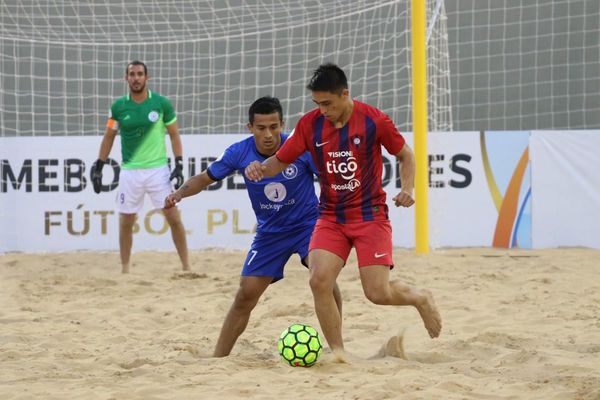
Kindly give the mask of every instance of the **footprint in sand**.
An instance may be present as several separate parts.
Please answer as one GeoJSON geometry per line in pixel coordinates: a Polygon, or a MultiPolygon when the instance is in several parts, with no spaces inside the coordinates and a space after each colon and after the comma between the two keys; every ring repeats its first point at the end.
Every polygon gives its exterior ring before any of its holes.
{"type": "Polygon", "coordinates": [[[125,362],[117,364],[122,368],[128,370],[134,369],[146,364],[153,365],[158,365],[158,363],[152,361],[146,358],[136,358],[136,359],[130,362],[125,362]]]}
{"type": "Polygon", "coordinates": [[[141,281],[137,281],[133,282],[137,285],[142,286],[152,286],[155,284],[152,282],[147,281],[139,280],[141,281]]]}
{"type": "Polygon", "coordinates": [[[182,273],[177,273],[173,275],[170,279],[171,280],[186,280],[203,279],[207,278],[207,274],[204,273],[200,274],[192,272],[180,272],[182,273]]]}

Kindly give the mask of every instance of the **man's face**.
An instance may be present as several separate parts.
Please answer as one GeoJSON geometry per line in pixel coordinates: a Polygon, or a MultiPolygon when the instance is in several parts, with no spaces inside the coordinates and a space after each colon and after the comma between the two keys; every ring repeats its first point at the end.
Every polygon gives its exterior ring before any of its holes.
{"type": "Polygon", "coordinates": [[[131,93],[142,93],[146,88],[146,82],[148,77],[145,73],[143,65],[130,65],[128,68],[126,79],[128,83],[131,93]]]}
{"type": "Polygon", "coordinates": [[[273,155],[279,147],[281,142],[281,134],[284,128],[284,124],[281,120],[278,111],[270,114],[255,114],[253,123],[248,123],[247,126],[250,131],[253,134],[256,146],[260,153],[268,156],[273,155]]]}
{"type": "Polygon", "coordinates": [[[348,89],[344,89],[340,95],[325,91],[312,91],[312,100],[319,108],[322,115],[334,124],[339,121],[346,112],[351,103],[348,102],[349,94],[348,89]]]}

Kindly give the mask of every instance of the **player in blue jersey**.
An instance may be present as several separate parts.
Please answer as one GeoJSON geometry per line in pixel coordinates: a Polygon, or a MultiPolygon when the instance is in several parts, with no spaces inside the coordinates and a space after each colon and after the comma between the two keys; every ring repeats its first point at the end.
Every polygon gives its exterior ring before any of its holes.
{"type": "MultiPolygon", "coordinates": [[[[295,253],[299,254],[303,264],[307,267],[308,246],[318,214],[318,202],[314,189],[313,179],[316,169],[308,153],[301,156],[281,173],[258,182],[248,181],[243,172],[247,165],[256,160],[263,161],[273,155],[287,139],[289,135],[282,133],[284,126],[282,107],[278,99],[269,96],[257,99],[249,109],[249,121],[247,126],[253,136],[233,144],[213,163],[204,171],[185,182],[182,187],[165,199],[165,208],[174,207],[182,198],[195,195],[216,181],[221,180],[238,171],[244,178],[249,196],[257,219],[257,231],[243,266],[239,288],[222,327],[213,356],[222,357],[229,355],[237,339],[245,329],[252,311],[262,294],[270,284],[283,278],[283,269],[289,258],[295,253]]],[[[341,296],[337,284],[333,290],[336,304],[341,316],[341,296]]]]}

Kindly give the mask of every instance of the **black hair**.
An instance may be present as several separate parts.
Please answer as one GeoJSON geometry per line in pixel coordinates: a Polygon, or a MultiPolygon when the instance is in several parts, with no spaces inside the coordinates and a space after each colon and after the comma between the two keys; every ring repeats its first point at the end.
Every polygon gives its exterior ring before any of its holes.
{"type": "Polygon", "coordinates": [[[315,71],[306,88],[311,91],[317,91],[328,92],[340,95],[344,89],[348,89],[348,85],[347,78],[343,70],[333,63],[328,63],[320,65],[315,71]]]}
{"type": "Polygon", "coordinates": [[[280,121],[283,121],[283,112],[282,107],[278,98],[269,96],[265,96],[260,98],[253,102],[249,109],[248,113],[249,119],[250,124],[253,124],[255,114],[267,115],[276,112],[279,114],[280,121]]]}
{"type": "Polygon", "coordinates": [[[127,64],[126,69],[126,75],[128,75],[129,71],[129,67],[133,65],[142,65],[144,68],[144,72],[146,76],[148,74],[147,67],[143,62],[138,60],[134,60],[127,64]]]}

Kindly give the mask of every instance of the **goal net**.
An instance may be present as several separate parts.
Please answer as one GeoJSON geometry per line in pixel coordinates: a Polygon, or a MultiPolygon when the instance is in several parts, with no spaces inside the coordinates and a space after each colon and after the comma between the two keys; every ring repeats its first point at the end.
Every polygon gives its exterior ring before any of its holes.
{"type": "MultiPolygon", "coordinates": [[[[72,0],[4,0],[0,6],[0,136],[97,135],[102,133],[111,102],[126,93],[125,68],[129,60],[140,59],[148,65],[150,78],[149,87],[171,99],[176,107],[181,132],[189,134],[244,133],[248,107],[258,96],[271,95],[281,98],[288,126],[292,128],[302,114],[313,107],[305,86],[314,69],[322,62],[335,62],[348,73],[351,96],[381,108],[391,116],[402,131],[412,131],[411,101],[410,0],[383,1],[365,0],[254,0],[201,1],[197,0],[151,1],[134,0],[83,2],[72,0]]],[[[446,17],[442,0],[428,0],[428,58],[430,130],[452,130],[450,98],[446,17]]]]}
{"type": "Polygon", "coordinates": [[[446,0],[452,74],[453,130],[520,130],[543,129],[597,129],[600,125],[600,0],[588,0],[516,1],[512,0],[446,0]]]}

